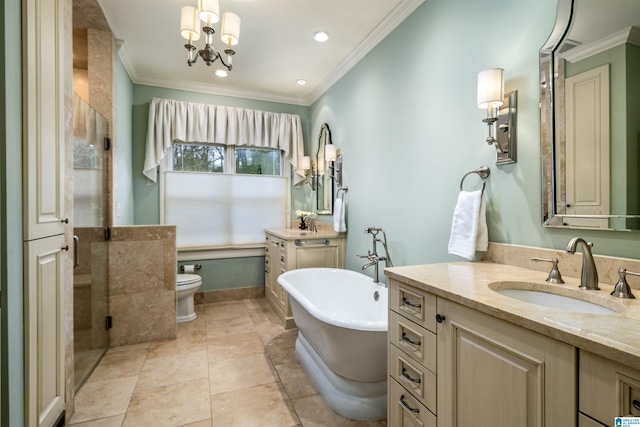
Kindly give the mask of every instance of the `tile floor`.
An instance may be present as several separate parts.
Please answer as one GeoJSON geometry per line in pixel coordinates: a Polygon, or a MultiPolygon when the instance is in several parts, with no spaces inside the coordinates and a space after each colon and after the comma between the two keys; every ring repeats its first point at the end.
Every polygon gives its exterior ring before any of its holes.
{"type": "Polygon", "coordinates": [[[192,322],[179,324],[177,339],[110,349],[76,396],[75,413],[67,424],[76,427],[159,427],[163,426],[216,427],[295,427],[369,427],[386,425],[386,421],[370,422],[357,422],[340,416],[328,408],[309,380],[296,358],[294,348],[297,330],[285,331],[275,314],[263,298],[224,303],[197,305],[198,318],[192,322]]]}

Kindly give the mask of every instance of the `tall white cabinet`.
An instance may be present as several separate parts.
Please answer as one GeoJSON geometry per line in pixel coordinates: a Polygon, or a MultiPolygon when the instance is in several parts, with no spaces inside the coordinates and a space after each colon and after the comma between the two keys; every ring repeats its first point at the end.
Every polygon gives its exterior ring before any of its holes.
{"type": "Polygon", "coordinates": [[[22,0],[23,26],[23,122],[24,218],[23,222],[24,250],[25,396],[25,426],[51,426],[56,424],[65,409],[65,379],[64,274],[68,251],[73,250],[65,235],[66,228],[71,226],[65,211],[65,72],[66,68],[65,35],[65,0],[22,0]]]}

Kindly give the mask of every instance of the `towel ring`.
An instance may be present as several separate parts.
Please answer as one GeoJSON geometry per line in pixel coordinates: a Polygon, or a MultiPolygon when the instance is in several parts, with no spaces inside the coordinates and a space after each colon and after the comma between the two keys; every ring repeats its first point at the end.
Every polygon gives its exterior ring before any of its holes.
{"type": "Polygon", "coordinates": [[[347,190],[348,192],[348,186],[342,186],[344,187],[339,187],[336,193],[336,198],[339,198],[344,199],[344,195],[345,197],[347,190]],[[342,195],[341,195],[340,194],[341,190],[343,192],[342,195]],[[343,196],[341,197],[339,196],[343,196]]]}
{"type": "Polygon", "coordinates": [[[471,174],[476,174],[482,179],[483,183],[482,190],[484,191],[485,186],[486,184],[485,180],[489,177],[490,173],[490,169],[488,166],[484,165],[477,169],[466,173],[462,178],[460,184],[460,191],[463,191],[463,184],[466,177],[471,174]]]}

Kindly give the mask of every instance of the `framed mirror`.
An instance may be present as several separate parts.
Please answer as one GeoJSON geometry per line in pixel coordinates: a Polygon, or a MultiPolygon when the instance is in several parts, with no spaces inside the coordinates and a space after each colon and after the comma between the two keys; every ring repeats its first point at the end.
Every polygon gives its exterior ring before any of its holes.
{"type": "Polygon", "coordinates": [[[640,0],[558,0],[556,26],[540,52],[542,186],[542,217],[544,226],[615,230],[640,230],[640,0]]]}
{"type": "Polygon", "coordinates": [[[325,146],[332,144],[331,136],[331,132],[328,124],[324,123],[321,127],[318,139],[318,149],[316,157],[316,163],[317,173],[315,179],[316,179],[317,215],[329,215],[333,214],[333,205],[334,183],[332,170],[331,163],[325,160],[325,146]]]}

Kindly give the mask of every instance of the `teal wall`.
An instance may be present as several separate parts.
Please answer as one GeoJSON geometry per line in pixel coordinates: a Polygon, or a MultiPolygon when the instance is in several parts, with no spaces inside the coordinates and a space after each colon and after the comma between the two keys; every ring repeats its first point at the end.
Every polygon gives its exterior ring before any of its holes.
{"type": "Polygon", "coordinates": [[[0,80],[0,234],[0,288],[2,292],[0,322],[0,426],[23,426],[23,382],[24,374],[23,357],[23,326],[22,225],[22,122],[21,61],[17,59],[21,58],[21,3],[16,1],[6,1],[1,3],[0,34],[0,80]]]}
{"type": "MultiPolygon", "coordinates": [[[[150,99],[154,97],[259,110],[300,115],[304,131],[305,153],[309,153],[308,149],[309,133],[309,108],[295,105],[220,96],[140,85],[134,85],[132,109],[132,150],[134,209],[134,221],[136,225],[149,224],[158,224],[160,219],[159,204],[159,184],[148,184],[142,172],[145,151],[148,117],[148,107],[150,99]]],[[[200,291],[259,286],[264,286],[264,257],[248,257],[211,260],[191,260],[187,264],[202,264],[203,268],[197,273],[202,276],[203,284],[200,291]]],[[[292,189],[292,210],[306,208],[310,202],[311,193],[308,186],[292,189]]]]}
{"type": "Polygon", "coordinates": [[[133,85],[121,61],[118,59],[116,65],[115,83],[116,91],[116,133],[114,142],[116,155],[114,176],[115,182],[115,201],[114,226],[134,225],[133,177],[132,152],[132,116],[133,94],[133,85]]]}
{"type": "Polygon", "coordinates": [[[555,20],[556,0],[428,0],[399,27],[311,107],[312,133],[324,122],[330,123],[334,142],[344,155],[344,183],[349,186],[348,207],[347,269],[360,270],[363,261],[354,255],[365,253],[371,246],[371,237],[361,231],[368,226],[381,226],[387,231],[391,255],[396,265],[403,265],[462,260],[446,253],[451,223],[461,177],[485,163],[492,168],[486,189],[490,241],[562,249],[571,237],[578,235],[594,242],[593,253],[637,258],[640,251],[640,237],[636,233],[548,229],[541,226],[541,186],[538,52],[550,33],[555,20]],[[496,167],[495,149],[485,144],[486,126],[481,121],[486,113],[476,107],[476,80],[478,71],[494,67],[505,68],[505,92],[518,89],[518,160],[516,164],[496,167]]]}

